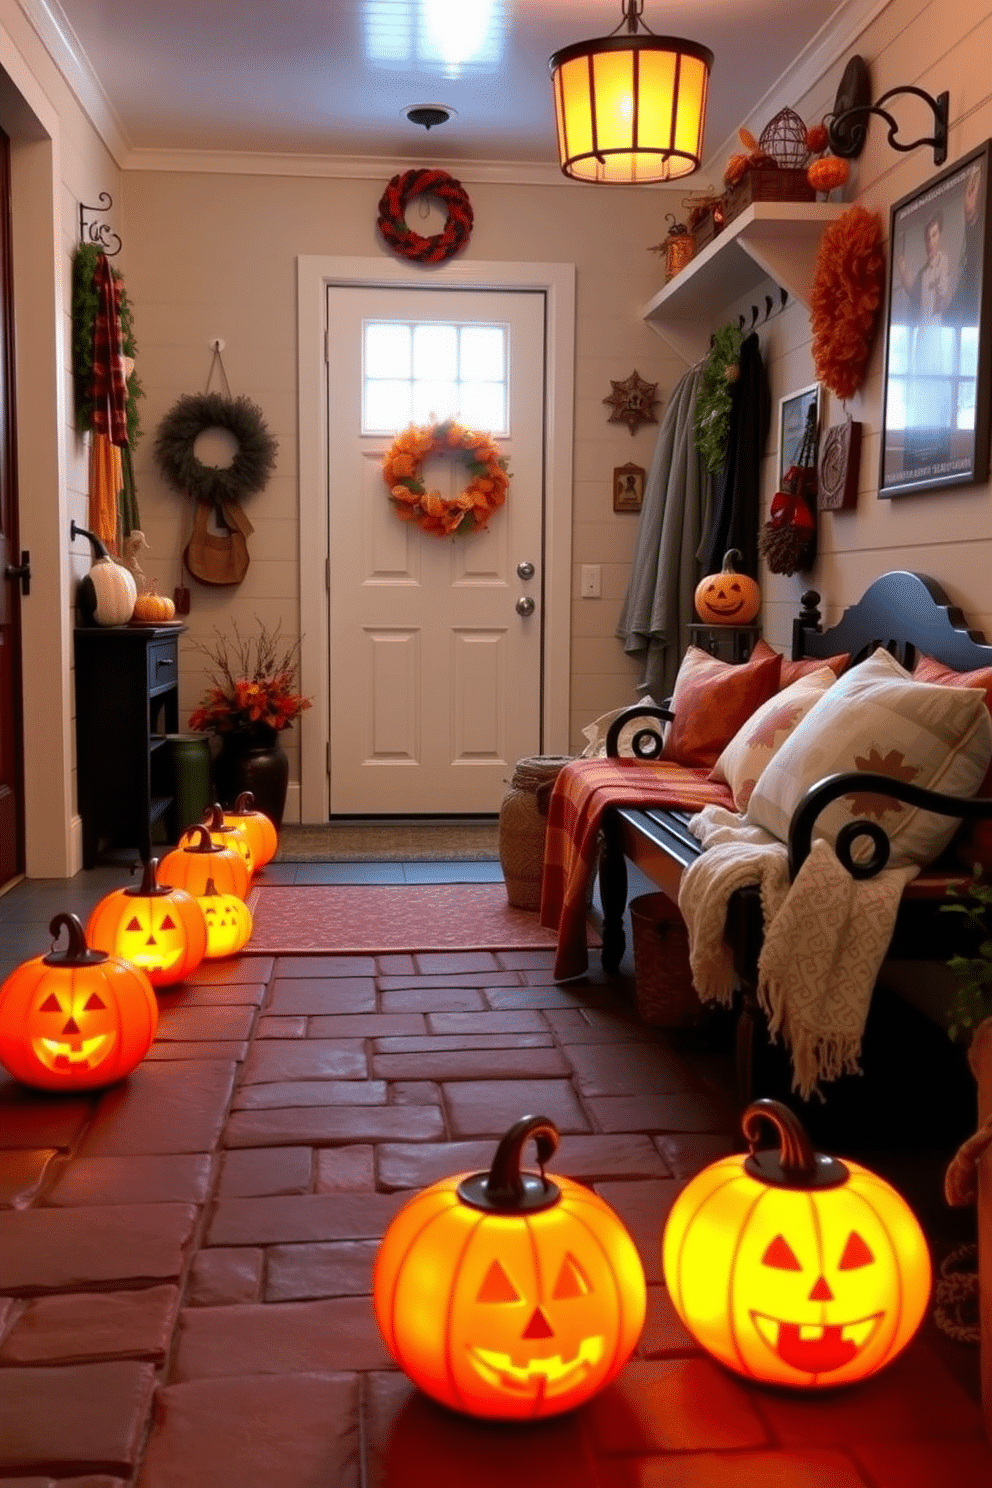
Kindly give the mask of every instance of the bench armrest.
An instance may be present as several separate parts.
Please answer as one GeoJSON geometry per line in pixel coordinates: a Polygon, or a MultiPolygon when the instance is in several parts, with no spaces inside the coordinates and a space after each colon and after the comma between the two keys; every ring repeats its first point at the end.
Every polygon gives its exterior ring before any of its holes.
{"type": "MultiPolygon", "coordinates": [[[[832,774],[808,789],[798,803],[791,818],[788,837],[790,878],[794,878],[810,853],[815,823],[822,811],[834,801],[846,795],[879,794],[942,815],[971,820],[992,819],[992,799],[953,796],[921,787],[877,773],[853,771],[832,774]]],[[[855,879],[872,878],[886,866],[890,853],[890,839],[878,821],[864,819],[847,822],[837,834],[835,849],[838,859],[855,879]],[[873,845],[872,856],[863,862],[853,862],[851,854],[855,840],[867,837],[873,845]]]]}
{"type": "MultiPolygon", "coordinates": [[[[609,726],[606,739],[606,757],[617,758],[619,736],[623,728],[633,720],[640,718],[670,721],[674,719],[674,713],[664,706],[634,704],[622,711],[609,726]]],[[[660,758],[663,746],[663,736],[660,729],[648,726],[634,733],[631,743],[634,756],[640,759],[655,760],[660,758]]]]}

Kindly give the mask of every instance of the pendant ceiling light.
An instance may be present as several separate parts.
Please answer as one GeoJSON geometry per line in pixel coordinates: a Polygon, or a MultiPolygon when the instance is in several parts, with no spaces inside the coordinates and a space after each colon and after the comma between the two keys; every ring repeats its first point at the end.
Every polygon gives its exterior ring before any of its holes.
{"type": "Polygon", "coordinates": [[[640,20],[644,0],[623,0],[623,17],[619,26],[608,36],[567,46],[556,52],[549,60],[555,99],[559,151],[563,173],[582,181],[645,184],[677,179],[700,168],[708,81],[714,54],[706,47],[691,41],[653,34],[640,20]],[[618,35],[625,23],[626,34],[618,35]]]}

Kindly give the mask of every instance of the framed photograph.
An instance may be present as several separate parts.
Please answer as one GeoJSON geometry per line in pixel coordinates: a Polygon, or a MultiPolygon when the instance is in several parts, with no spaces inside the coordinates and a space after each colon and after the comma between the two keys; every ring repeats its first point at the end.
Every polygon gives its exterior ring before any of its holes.
{"type": "Polygon", "coordinates": [[[644,494],[645,468],[629,463],[613,469],[613,511],[618,512],[640,512],[644,494]]]}
{"type": "MultiPolygon", "coordinates": [[[[797,463],[805,432],[810,408],[816,409],[815,422],[818,431],[820,411],[819,407],[820,389],[819,384],[814,384],[779,401],[779,442],[778,489],[782,490],[782,481],[787,470],[797,463]]],[[[816,463],[816,453],[814,449],[812,464],[816,463]]]]}
{"type": "Polygon", "coordinates": [[[893,205],[890,226],[890,266],[887,311],[879,497],[886,497],[986,480],[989,466],[990,274],[986,273],[986,255],[989,249],[989,180],[991,140],[987,142],[893,205]]]}

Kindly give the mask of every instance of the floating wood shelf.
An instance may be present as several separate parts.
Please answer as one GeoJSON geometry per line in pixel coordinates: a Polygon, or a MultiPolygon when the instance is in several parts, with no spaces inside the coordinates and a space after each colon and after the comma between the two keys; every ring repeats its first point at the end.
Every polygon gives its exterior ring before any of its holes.
{"type": "Polygon", "coordinates": [[[646,305],[641,315],[689,365],[699,361],[708,351],[711,332],[721,324],[724,311],[769,278],[803,304],[807,305],[818,246],[823,230],[846,210],[846,203],[819,203],[755,202],[729,224],[646,305]]]}

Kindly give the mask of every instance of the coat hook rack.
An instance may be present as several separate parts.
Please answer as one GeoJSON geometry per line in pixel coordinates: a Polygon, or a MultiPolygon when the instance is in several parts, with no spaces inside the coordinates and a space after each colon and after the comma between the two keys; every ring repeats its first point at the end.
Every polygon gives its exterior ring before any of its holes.
{"type": "Polygon", "coordinates": [[[104,191],[100,193],[98,205],[79,204],[80,240],[94,243],[100,246],[108,257],[116,256],[122,249],[122,240],[107,222],[100,222],[92,218],[87,219],[86,213],[107,213],[113,206],[113,200],[109,193],[104,191]]]}
{"type": "Polygon", "coordinates": [[[744,313],[738,315],[738,323],[741,330],[749,332],[754,330],[757,325],[765,323],[784,309],[788,302],[788,291],[782,288],[778,289],[779,301],[777,306],[772,295],[766,294],[764,298],[764,308],[763,313],[756,304],[751,306],[750,323],[744,313]]]}

